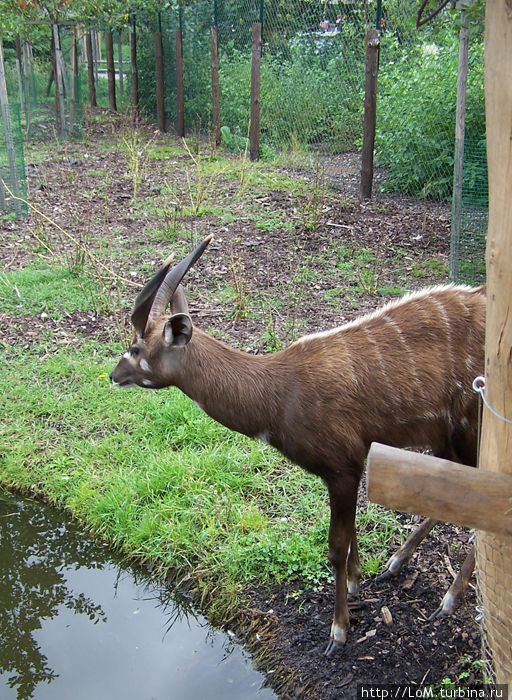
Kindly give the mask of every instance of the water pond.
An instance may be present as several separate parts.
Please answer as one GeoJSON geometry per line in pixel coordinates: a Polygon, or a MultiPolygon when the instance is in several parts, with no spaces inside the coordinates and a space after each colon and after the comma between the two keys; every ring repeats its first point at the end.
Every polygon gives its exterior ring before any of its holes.
{"type": "Polygon", "coordinates": [[[231,700],[268,700],[276,697],[270,689],[262,687],[264,677],[252,667],[249,657],[231,635],[212,628],[204,618],[196,613],[188,600],[179,596],[171,589],[148,580],[140,571],[122,566],[108,548],[93,542],[60,512],[34,501],[13,496],[0,489],[0,699],[5,700],[159,700],[231,700]]]}

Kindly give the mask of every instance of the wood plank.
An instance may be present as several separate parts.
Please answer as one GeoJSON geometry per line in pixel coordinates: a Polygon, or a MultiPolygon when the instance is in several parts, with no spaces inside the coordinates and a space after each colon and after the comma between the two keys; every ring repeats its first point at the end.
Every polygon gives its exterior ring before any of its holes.
{"type": "Polygon", "coordinates": [[[512,535],[512,475],[491,473],[430,456],[373,443],[368,456],[368,469],[367,488],[369,500],[396,510],[417,514],[443,521],[495,533],[512,535]]]}

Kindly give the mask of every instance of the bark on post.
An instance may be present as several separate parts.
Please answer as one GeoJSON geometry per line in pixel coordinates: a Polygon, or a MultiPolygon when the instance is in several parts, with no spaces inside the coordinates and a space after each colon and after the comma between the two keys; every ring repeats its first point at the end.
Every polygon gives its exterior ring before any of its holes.
{"type": "Polygon", "coordinates": [[[378,73],[380,42],[380,32],[375,29],[368,29],[366,35],[366,57],[365,88],[364,111],[363,144],[361,158],[360,200],[370,199],[372,195],[373,177],[373,162],[376,122],[377,79],[378,73]]]}
{"type": "MultiPolygon", "coordinates": [[[[512,420],[512,276],[510,272],[512,264],[512,199],[510,192],[512,165],[512,84],[510,80],[510,57],[512,53],[512,16],[508,0],[489,0],[486,4],[485,39],[485,73],[486,119],[489,184],[489,218],[487,248],[487,292],[488,298],[486,348],[486,399],[497,413],[508,420],[512,420]]],[[[479,581],[484,610],[484,622],[498,682],[512,684],[512,538],[477,532],[477,558],[479,581]]],[[[484,407],[479,469],[512,474],[512,426],[484,407]]]]}
{"type": "Polygon", "coordinates": [[[138,80],[137,57],[137,49],[136,44],[137,40],[136,33],[136,25],[135,18],[133,18],[132,26],[130,32],[130,52],[131,74],[131,99],[135,121],[138,117],[139,105],[138,80]]]}
{"type": "Polygon", "coordinates": [[[183,138],[185,137],[184,110],[184,87],[183,64],[182,37],[182,32],[179,28],[176,32],[176,79],[177,101],[177,135],[183,138]]]}
{"type": "Polygon", "coordinates": [[[165,92],[164,87],[164,69],[163,46],[162,35],[161,31],[156,31],[154,35],[155,47],[155,60],[156,82],[156,95],[157,121],[158,127],[161,132],[166,132],[165,106],[164,97],[165,92]]]}
{"type": "Polygon", "coordinates": [[[114,51],[113,44],[113,36],[112,32],[109,28],[105,33],[105,49],[107,68],[108,91],[109,107],[111,111],[117,111],[115,75],[114,51]]]}
{"type": "Polygon", "coordinates": [[[88,72],[89,96],[91,107],[97,107],[96,93],[95,82],[94,65],[94,61],[92,41],[91,31],[89,30],[86,34],[86,48],[88,72]]]}
{"type": "Polygon", "coordinates": [[[210,35],[211,57],[211,74],[212,96],[212,138],[213,142],[217,147],[221,142],[220,103],[219,73],[218,52],[218,34],[217,27],[212,26],[210,35]]]}
{"type": "Polygon", "coordinates": [[[259,156],[260,132],[261,88],[261,63],[262,41],[262,23],[253,23],[252,44],[251,92],[250,142],[250,157],[251,161],[258,160],[259,156]]]}

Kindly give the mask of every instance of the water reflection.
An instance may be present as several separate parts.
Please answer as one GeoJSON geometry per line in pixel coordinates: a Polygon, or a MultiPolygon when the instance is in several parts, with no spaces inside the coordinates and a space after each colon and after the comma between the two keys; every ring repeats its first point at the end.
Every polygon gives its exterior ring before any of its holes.
{"type": "Polygon", "coordinates": [[[263,677],[250,666],[241,648],[228,637],[211,628],[183,596],[178,601],[169,588],[154,585],[135,570],[119,567],[106,547],[91,542],[59,512],[32,501],[15,498],[0,491],[0,631],[2,642],[0,649],[0,697],[15,700],[113,699],[134,700],[207,697],[238,700],[275,697],[269,689],[260,689],[263,677]]]}

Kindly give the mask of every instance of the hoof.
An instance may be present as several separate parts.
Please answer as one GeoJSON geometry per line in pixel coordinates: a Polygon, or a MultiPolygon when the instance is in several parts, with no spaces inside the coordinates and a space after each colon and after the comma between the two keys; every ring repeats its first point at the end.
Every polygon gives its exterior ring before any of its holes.
{"type": "Polygon", "coordinates": [[[459,602],[459,599],[457,595],[452,594],[451,589],[446,593],[437,609],[429,618],[429,622],[446,617],[451,615],[457,607],[459,602]]]}
{"type": "Polygon", "coordinates": [[[325,656],[331,656],[338,647],[345,643],[347,636],[347,631],[343,628],[337,624],[333,623],[331,627],[330,639],[324,653],[325,656]]]}
{"type": "Polygon", "coordinates": [[[381,583],[389,580],[394,577],[394,575],[391,571],[387,570],[375,578],[375,582],[377,583],[381,583]]]}
{"type": "Polygon", "coordinates": [[[330,656],[339,648],[340,644],[333,639],[330,639],[326,648],[324,652],[324,656],[328,657],[330,656]]]}
{"type": "Polygon", "coordinates": [[[435,612],[428,618],[428,622],[433,622],[436,620],[441,619],[448,616],[450,614],[441,607],[443,606],[439,606],[435,612]]]}

